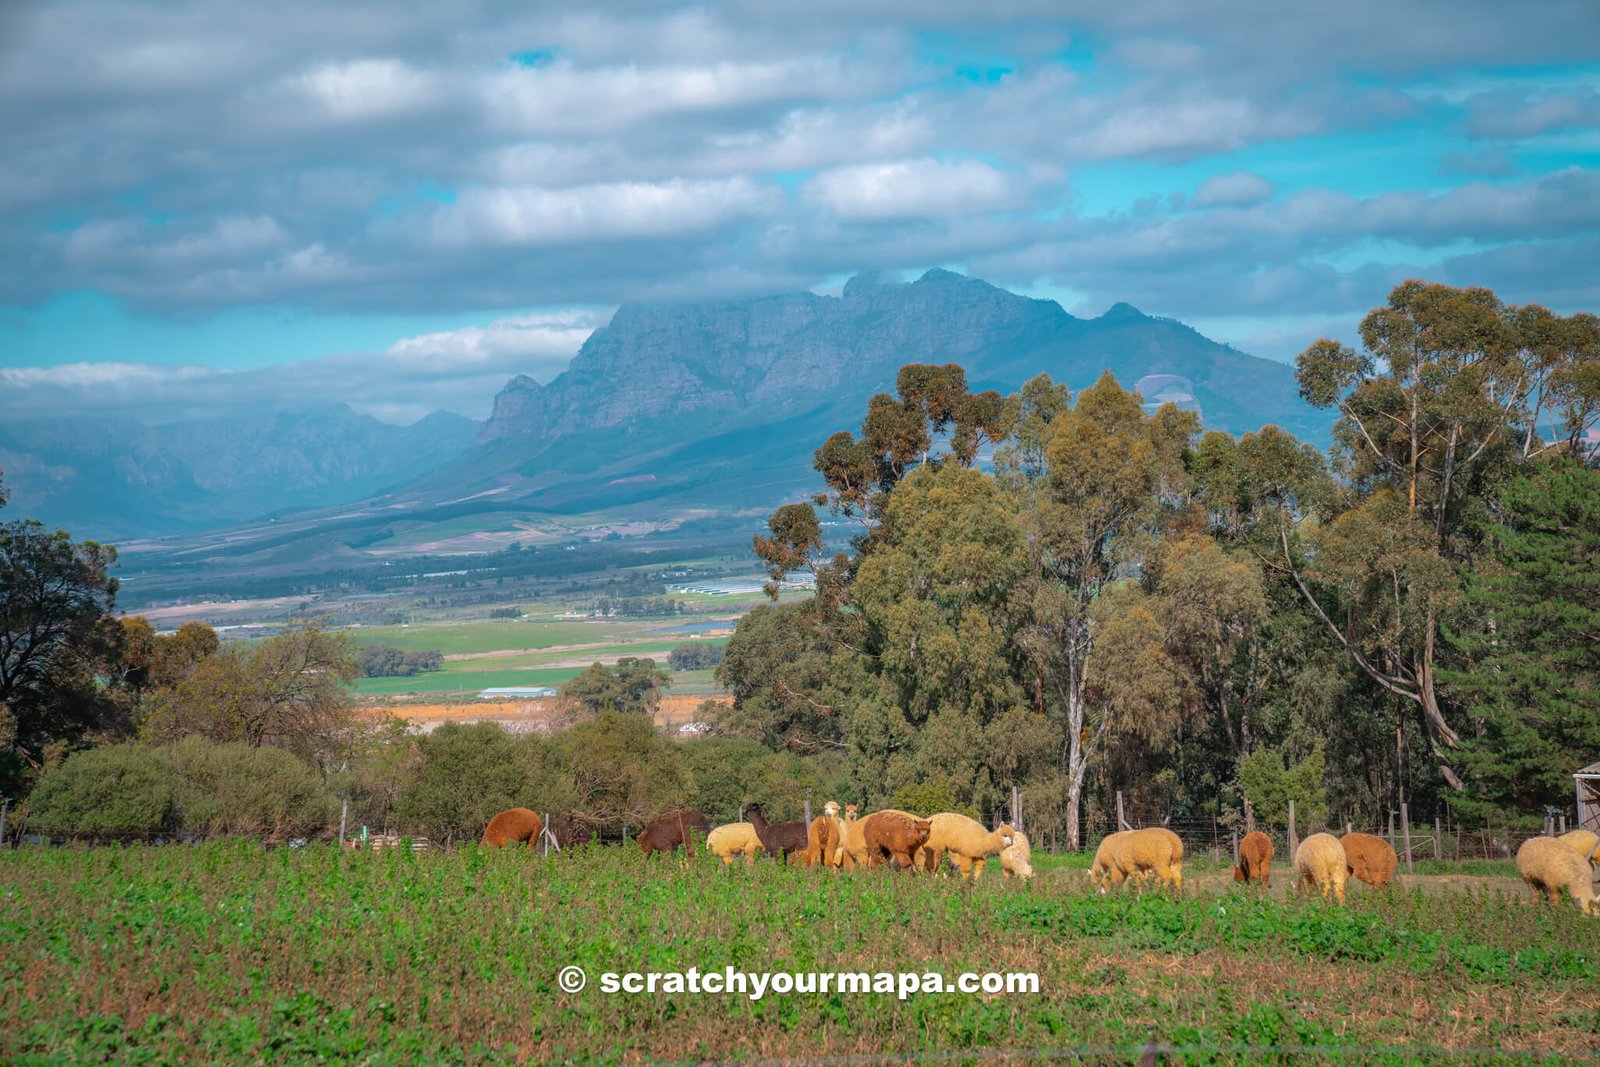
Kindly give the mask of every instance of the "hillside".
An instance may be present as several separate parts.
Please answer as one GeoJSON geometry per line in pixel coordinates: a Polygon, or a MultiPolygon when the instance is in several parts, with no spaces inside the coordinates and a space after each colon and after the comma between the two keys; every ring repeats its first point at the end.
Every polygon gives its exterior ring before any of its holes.
{"type": "Polygon", "coordinates": [[[137,552],[183,550],[280,568],[425,551],[456,552],[674,527],[714,516],[741,526],[815,486],[810,454],[832,431],[857,428],[871,394],[892,388],[898,368],[908,362],[960,362],[974,387],[1011,391],[1040,371],[1078,391],[1108,369],[1154,404],[1168,399],[1201,412],[1207,426],[1242,433],[1273,422],[1311,441],[1325,441],[1329,419],[1298,399],[1291,368],[1213,342],[1181,323],[1118,304],[1096,319],[1077,319],[1052,301],[1027,298],[947,271],[933,270],[911,284],[858,275],[835,297],[805,292],[747,299],[624,306],[586,341],[567,369],[546,385],[520,375],[504,386],[482,426],[442,413],[405,428],[386,425],[339,405],[252,420],[193,421],[156,427],[41,420],[0,429],[0,462],[20,513],[42,515],[83,535],[124,538],[184,534],[180,541],[129,545],[137,552]]]}
{"type": "Polygon", "coordinates": [[[475,423],[458,415],[438,412],[406,428],[358,414],[343,404],[326,404],[292,412],[268,412],[252,418],[203,418],[148,426],[134,419],[37,418],[0,425],[0,468],[13,495],[10,516],[40,517],[82,536],[106,539],[180,533],[229,525],[288,508],[301,509],[351,500],[418,476],[472,445],[475,423]]]}
{"type": "Polygon", "coordinates": [[[804,293],[735,301],[624,307],[586,342],[567,370],[545,386],[520,376],[503,388],[479,433],[480,447],[406,489],[422,498],[493,491],[500,505],[518,498],[541,510],[567,514],[636,503],[764,503],[810,485],[810,453],[831,431],[856,428],[871,394],[893,388],[895,373],[906,362],[959,362],[975,387],[1011,391],[1040,371],[1079,390],[1107,369],[1154,401],[1172,400],[1201,412],[1208,427],[1242,433],[1272,422],[1314,441],[1326,439],[1328,419],[1298,398],[1291,368],[1219,345],[1179,322],[1151,317],[1121,303],[1097,319],[1077,319],[1052,301],[1030,299],[948,271],[934,270],[909,284],[858,275],[837,298],[804,293]]]}

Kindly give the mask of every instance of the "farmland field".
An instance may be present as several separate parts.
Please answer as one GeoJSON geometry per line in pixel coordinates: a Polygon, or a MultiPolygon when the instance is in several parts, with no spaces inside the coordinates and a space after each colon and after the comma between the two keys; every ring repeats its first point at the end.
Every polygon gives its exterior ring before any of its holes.
{"type": "Polygon", "coordinates": [[[1346,908],[1285,896],[1286,869],[1268,898],[1233,887],[1221,869],[1199,866],[1184,896],[1088,893],[1079,874],[1040,855],[1041,877],[1024,889],[989,876],[976,885],[877,871],[840,876],[761,865],[724,871],[714,860],[646,862],[628,846],[546,858],[520,851],[343,853],[324,846],[267,852],[243,841],[191,848],[31,849],[0,854],[0,1059],[8,1063],[358,1060],[371,1063],[887,1056],[939,1051],[1028,1050],[1034,1057],[1080,1051],[1097,1061],[1130,1061],[1152,1039],[1198,1061],[1365,1059],[1413,1063],[1447,1050],[1493,1060],[1587,1059],[1600,1049],[1600,920],[1529,904],[1503,876],[1444,888],[1419,876],[1388,896],[1357,890],[1346,908]],[[688,970],[1037,973],[1038,993],[847,993],[774,995],[602,992],[602,973],[688,970]],[[582,992],[560,992],[555,974],[570,964],[589,973],[582,992]]]}

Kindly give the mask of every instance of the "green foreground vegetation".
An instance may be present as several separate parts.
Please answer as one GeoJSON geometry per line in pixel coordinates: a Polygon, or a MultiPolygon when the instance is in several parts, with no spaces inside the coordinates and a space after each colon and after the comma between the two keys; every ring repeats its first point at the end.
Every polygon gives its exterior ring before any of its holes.
{"type": "Polygon", "coordinates": [[[0,925],[0,1058],[9,1063],[358,1060],[363,1063],[568,1061],[860,1055],[973,1050],[1093,1050],[1098,1060],[1131,1060],[1149,1040],[1187,1050],[1184,1062],[1313,1062],[1337,1057],[1406,1064],[1441,1048],[1504,1061],[1577,1058],[1600,1048],[1600,937],[1575,908],[1537,908],[1497,890],[1431,892],[1409,885],[1387,896],[1356,890],[1348,907],[1237,889],[1218,872],[1192,874],[1185,896],[1090,893],[1078,873],[1046,868],[1031,886],[1004,884],[994,871],[976,885],[878,870],[842,876],[763,863],[725,871],[714,858],[645,860],[632,846],[591,849],[547,859],[516,849],[342,854],[325,846],[269,851],[240,840],[187,848],[34,849],[0,855],[7,921],[0,925]],[[1039,994],[813,994],[809,995],[607,994],[599,989],[602,972],[684,971],[703,971],[1034,972],[1039,994]],[[573,963],[586,969],[590,984],[577,995],[557,990],[556,972],[573,963]]]}

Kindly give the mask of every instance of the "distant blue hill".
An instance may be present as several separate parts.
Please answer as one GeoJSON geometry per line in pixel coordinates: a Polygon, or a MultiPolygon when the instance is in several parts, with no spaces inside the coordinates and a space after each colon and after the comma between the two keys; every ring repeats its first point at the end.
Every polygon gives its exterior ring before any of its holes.
{"type": "Polygon", "coordinates": [[[893,390],[897,369],[908,362],[960,362],[974,387],[1010,392],[1041,371],[1077,392],[1107,370],[1153,405],[1168,400],[1200,412],[1206,427],[1244,433],[1271,422],[1320,445],[1327,441],[1330,419],[1298,398],[1291,368],[1211,341],[1187,326],[1118,304],[1096,319],[1079,319],[1051,301],[1026,298],[971,278],[935,269],[911,284],[858,275],[837,298],[804,292],[757,298],[624,306],[584,344],[567,370],[546,385],[520,375],[503,388],[483,425],[442,413],[405,428],[386,425],[339,405],[254,420],[196,421],[161,427],[61,420],[16,423],[0,428],[0,467],[16,496],[8,515],[34,514],[83,536],[126,538],[203,531],[279,514],[270,539],[292,558],[294,537],[314,535],[340,552],[358,550],[399,519],[426,521],[493,510],[575,515],[619,509],[647,514],[709,507],[757,512],[817,488],[810,455],[830,433],[858,429],[870,395],[893,390]]]}

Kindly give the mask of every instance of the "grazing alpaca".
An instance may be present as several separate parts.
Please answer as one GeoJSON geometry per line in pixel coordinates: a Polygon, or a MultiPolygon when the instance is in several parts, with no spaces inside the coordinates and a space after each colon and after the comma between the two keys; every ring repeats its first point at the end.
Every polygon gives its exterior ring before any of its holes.
{"type": "Polygon", "coordinates": [[[1262,831],[1252,831],[1240,842],[1239,849],[1240,862],[1234,869],[1234,879],[1238,882],[1256,882],[1264,886],[1270,886],[1270,872],[1274,849],[1271,839],[1262,831]]]}
{"type": "Polygon", "coordinates": [[[694,836],[696,830],[702,838],[710,831],[710,822],[703,814],[692,808],[683,808],[666,812],[650,822],[637,838],[640,847],[647,859],[656,851],[670,852],[681,846],[689,856],[695,855],[694,836]]]}
{"type": "Polygon", "coordinates": [[[989,832],[978,821],[957,813],[941,813],[930,817],[931,831],[927,843],[917,856],[929,872],[935,872],[947,852],[964,878],[976,879],[981,876],[988,856],[997,855],[1011,845],[1015,832],[1008,824],[989,832]]]}
{"type": "Polygon", "coordinates": [[[897,811],[881,811],[868,816],[861,821],[868,867],[876,867],[886,859],[892,860],[902,869],[912,872],[917,868],[912,856],[925,845],[932,827],[931,821],[897,811]]]}
{"type": "Polygon", "coordinates": [[[1348,833],[1339,840],[1346,853],[1347,873],[1376,889],[1386,888],[1393,880],[1397,864],[1397,854],[1389,843],[1378,837],[1362,833],[1348,833]]]}
{"type": "Polygon", "coordinates": [[[1518,869],[1536,900],[1544,895],[1552,906],[1558,904],[1562,890],[1566,890],[1578,907],[1588,914],[1600,914],[1600,903],[1593,891],[1590,866],[1581,852],[1554,838],[1537,837],[1526,840],[1519,849],[1516,857],[1518,869]]]}
{"type": "Polygon", "coordinates": [[[1317,833],[1308,837],[1300,843],[1294,858],[1295,866],[1300,875],[1300,886],[1304,890],[1319,886],[1324,899],[1332,892],[1340,904],[1344,903],[1348,864],[1343,847],[1338,838],[1328,833],[1317,833]]]}
{"type": "Polygon", "coordinates": [[[1010,879],[1014,877],[1022,881],[1027,881],[1033,878],[1034,872],[1031,866],[1031,847],[1026,835],[1019,831],[1013,835],[1012,843],[1000,853],[1001,866],[1003,878],[1010,879]]]}
{"type": "Polygon", "coordinates": [[[560,848],[567,849],[595,840],[595,827],[589,819],[576,811],[569,810],[553,817],[550,822],[550,830],[560,848]]]}
{"type": "Polygon", "coordinates": [[[1152,873],[1181,891],[1183,844],[1175,833],[1159,826],[1137,830],[1121,831],[1108,835],[1100,844],[1089,874],[1090,880],[1099,885],[1102,892],[1131,878],[1141,882],[1152,873]]]}
{"type": "Polygon", "coordinates": [[[754,828],[765,850],[782,861],[799,862],[798,857],[807,847],[808,828],[802,819],[773,825],[768,821],[760,803],[752,803],[745,808],[746,818],[754,828]],[[791,861],[791,855],[797,857],[791,861]]]}
{"type": "Polygon", "coordinates": [[[514,843],[526,843],[530,849],[537,844],[543,824],[539,815],[529,809],[519,807],[500,812],[489,821],[482,838],[482,843],[487,846],[500,847],[514,843]]]}
{"type": "Polygon", "coordinates": [[[764,850],[753,826],[748,822],[738,822],[720,826],[711,831],[706,840],[707,849],[724,861],[725,866],[730,865],[735,857],[742,854],[745,858],[747,866],[753,864],[757,854],[764,850]]]}
{"type": "Polygon", "coordinates": [[[802,865],[809,866],[820,864],[833,870],[839,866],[838,855],[844,827],[838,817],[839,807],[835,801],[825,803],[823,815],[813,819],[808,831],[807,846],[802,856],[802,865]]]}

